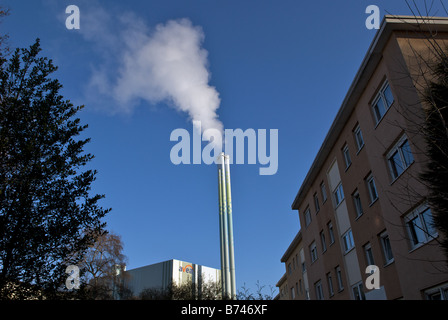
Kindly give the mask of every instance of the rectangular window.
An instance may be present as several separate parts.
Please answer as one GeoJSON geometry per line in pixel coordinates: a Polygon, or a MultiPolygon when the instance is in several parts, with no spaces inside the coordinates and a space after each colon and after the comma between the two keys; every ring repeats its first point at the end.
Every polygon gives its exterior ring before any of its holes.
{"type": "Polygon", "coordinates": [[[392,178],[395,180],[414,160],[410,147],[409,142],[406,136],[403,136],[394,146],[391,150],[387,155],[387,158],[392,178]]]}
{"type": "Polygon", "coordinates": [[[334,243],[335,241],[334,235],[333,228],[331,221],[327,224],[327,225],[329,233],[330,239],[330,245],[334,243]]]}
{"type": "Polygon", "coordinates": [[[319,212],[320,208],[319,201],[317,193],[315,193],[314,196],[314,201],[316,213],[319,212]]]}
{"type": "Polygon", "coordinates": [[[389,85],[387,81],[383,84],[383,85],[380,91],[376,97],[372,105],[373,109],[374,119],[375,117],[375,123],[378,124],[379,122],[383,117],[386,111],[387,111],[394,101],[394,99],[389,85]]]}
{"type": "Polygon", "coordinates": [[[323,229],[320,233],[320,235],[322,246],[322,252],[325,252],[327,249],[325,237],[325,236],[323,229]]]}
{"type": "Polygon", "coordinates": [[[327,280],[329,292],[329,295],[330,297],[334,295],[334,291],[333,286],[331,273],[327,273],[327,280]]]}
{"type": "Polygon", "coordinates": [[[291,263],[289,263],[288,266],[288,273],[291,274],[292,272],[291,263]]]}
{"type": "Polygon", "coordinates": [[[358,151],[364,146],[364,142],[361,130],[359,126],[360,125],[357,125],[353,132],[355,139],[357,145],[358,151]]]}
{"type": "Polygon", "coordinates": [[[322,195],[323,203],[327,200],[327,196],[324,182],[323,181],[320,185],[322,195]]]}
{"type": "Polygon", "coordinates": [[[389,264],[390,263],[394,260],[389,237],[387,233],[385,232],[384,232],[380,235],[380,239],[382,247],[385,260],[385,264],[389,264]]]}
{"type": "Polygon", "coordinates": [[[295,299],[295,291],[293,286],[291,289],[291,299],[295,299]]]}
{"type": "Polygon", "coordinates": [[[324,300],[324,298],[322,286],[320,279],[319,281],[315,283],[316,299],[319,300],[324,300]]]}
{"type": "Polygon", "coordinates": [[[364,246],[364,251],[367,264],[368,265],[375,265],[374,258],[373,259],[373,254],[372,250],[371,245],[372,244],[368,243],[364,246]]]}
{"type": "Polygon", "coordinates": [[[369,198],[370,196],[371,205],[378,197],[378,195],[374,179],[372,175],[370,175],[366,180],[367,188],[369,192],[369,198]]]}
{"type": "Polygon", "coordinates": [[[311,222],[311,215],[310,210],[308,207],[305,211],[304,215],[305,217],[305,225],[308,226],[311,222]]]}
{"type": "Polygon", "coordinates": [[[345,253],[346,253],[351,250],[354,246],[354,242],[352,232],[350,228],[343,236],[343,241],[345,253]]]}
{"type": "Polygon", "coordinates": [[[352,287],[353,297],[354,295],[354,300],[364,300],[366,299],[363,291],[363,286],[362,282],[360,282],[358,283],[352,287]]]}
{"type": "Polygon", "coordinates": [[[339,266],[338,265],[335,269],[335,272],[337,277],[338,291],[342,291],[344,289],[343,284],[342,278],[342,274],[341,270],[339,266]]]}
{"type": "Polygon", "coordinates": [[[429,289],[424,292],[427,300],[448,300],[448,283],[446,283],[442,285],[434,288],[429,289]]]}
{"type": "Polygon", "coordinates": [[[430,209],[427,205],[423,205],[409,214],[404,218],[410,241],[411,247],[412,249],[417,247],[431,240],[437,236],[437,232],[433,225],[433,217],[430,209]]]}
{"type": "Polygon", "coordinates": [[[346,143],[342,149],[343,156],[346,167],[346,170],[351,164],[351,160],[348,146],[346,143]]]}
{"type": "Polygon", "coordinates": [[[311,262],[312,262],[316,261],[318,257],[317,253],[317,249],[316,244],[314,241],[310,246],[310,250],[311,262]]]}
{"type": "Polygon", "coordinates": [[[302,268],[302,273],[305,273],[306,271],[306,266],[305,262],[302,262],[301,266],[302,268]]]}
{"type": "Polygon", "coordinates": [[[343,189],[342,187],[342,183],[338,183],[340,184],[338,185],[333,193],[335,202],[336,207],[337,206],[343,201],[344,197],[343,189]]]}
{"type": "Polygon", "coordinates": [[[363,210],[359,193],[356,189],[352,196],[355,208],[356,216],[356,218],[360,217],[363,213],[363,210]]]}

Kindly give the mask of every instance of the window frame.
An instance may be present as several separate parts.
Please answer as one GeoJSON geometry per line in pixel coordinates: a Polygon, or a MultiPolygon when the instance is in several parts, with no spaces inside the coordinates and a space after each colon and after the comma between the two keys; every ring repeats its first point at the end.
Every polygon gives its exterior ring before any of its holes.
{"type": "Polygon", "coordinates": [[[389,236],[386,230],[379,235],[383,253],[384,261],[385,259],[385,263],[384,265],[386,266],[394,262],[394,257],[391,246],[389,236]],[[388,256],[388,251],[386,247],[387,245],[389,248],[390,253],[391,257],[388,256]],[[387,241],[386,243],[386,239],[387,237],[387,241]]]}
{"type": "Polygon", "coordinates": [[[316,242],[314,240],[310,245],[309,249],[310,251],[311,263],[313,263],[318,260],[318,255],[316,242]]]}
{"type": "Polygon", "coordinates": [[[365,181],[366,181],[366,185],[369,192],[369,196],[370,202],[369,206],[371,206],[379,197],[376,185],[375,180],[372,174],[369,174],[365,181]],[[373,189],[375,197],[374,199],[373,195],[371,182],[373,182],[373,189]]]}
{"type": "Polygon", "coordinates": [[[357,188],[354,193],[353,191],[352,197],[355,209],[356,215],[355,219],[357,219],[363,215],[364,211],[362,205],[360,194],[357,188]]]}
{"type": "Polygon", "coordinates": [[[393,104],[395,100],[394,96],[392,93],[392,91],[388,80],[386,79],[381,86],[380,89],[373,100],[371,107],[375,122],[375,129],[384,117],[387,112],[393,104]],[[387,90],[388,87],[393,100],[389,104],[387,99],[385,93],[387,90]],[[381,101],[384,110],[381,115],[378,114],[382,112],[380,112],[379,108],[376,108],[378,104],[381,101]]]}
{"type": "Polygon", "coordinates": [[[340,182],[334,190],[333,192],[333,196],[335,203],[335,207],[337,207],[344,201],[345,197],[344,198],[344,193],[342,185],[342,182],[340,182]]]}
{"type": "Polygon", "coordinates": [[[342,236],[342,240],[344,249],[344,254],[346,254],[355,248],[355,244],[352,231],[350,227],[342,236]]]}
{"type": "Polygon", "coordinates": [[[326,190],[325,183],[322,181],[320,185],[321,192],[323,201],[323,205],[325,203],[327,199],[327,195],[326,190]]]}
{"type": "Polygon", "coordinates": [[[316,213],[317,214],[320,210],[320,206],[317,191],[313,196],[314,202],[316,213]]]}
{"type": "Polygon", "coordinates": [[[351,287],[354,300],[366,300],[362,280],[351,287]],[[358,291],[358,295],[360,298],[361,299],[357,299],[357,294],[355,293],[355,289],[359,290],[358,291]]]}
{"type": "Polygon", "coordinates": [[[332,282],[332,277],[331,272],[328,272],[326,275],[328,287],[329,293],[329,297],[330,297],[334,296],[335,292],[334,291],[333,283],[332,282]]]}
{"type": "Polygon", "coordinates": [[[345,170],[347,171],[349,167],[350,167],[352,163],[350,155],[349,148],[347,143],[345,143],[342,149],[342,151],[344,162],[346,167],[345,170]]]}
{"type": "Polygon", "coordinates": [[[314,284],[316,295],[316,300],[324,300],[324,294],[322,285],[322,281],[320,280],[319,280],[314,284]]]}
{"type": "Polygon", "coordinates": [[[386,155],[389,171],[391,177],[393,182],[401,176],[414,162],[414,158],[409,141],[409,140],[404,133],[400,138],[386,155]],[[404,145],[407,145],[409,153],[408,154],[407,158],[404,154],[404,145]],[[397,164],[394,155],[398,154],[401,166],[397,164]],[[408,164],[408,158],[410,153],[412,159],[408,164]],[[401,168],[401,172],[398,172],[398,168],[401,168]]]}
{"type": "Polygon", "coordinates": [[[324,231],[325,230],[321,230],[320,235],[322,249],[322,253],[323,253],[327,251],[327,247],[324,231]]]}
{"type": "Polygon", "coordinates": [[[424,295],[426,300],[439,300],[437,299],[428,299],[432,296],[438,293],[439,294],[441,298],[440,300],[448,300],[448,283],[445,283],[429,289],[428,289],[424,291],[424,295]]]}
{"type": "Polygon", "coordinates": [[[370,241],[363,246],[363,248],[365,257],[367,265],[375,265],[375,261],[374,259],[372,247],[370,241]]]}
{"type": "Polygon", "coordinates": [[[330,240],[330,244],[329,244],[330,246],[335,243],[335,239],[333,226],[331,221],[330,220],[327,224],[328,232],[329,230],[330,240]]]}
{"type": "Polygon", "coordinates": [[[412,250],[416,249],[425,244],[438,237],[438,231],[433,225],[428,228],[428,222],[433,224],[433,218],[432,212],[430,208],[427,204],[423,204],[417,208],[406,215],[404,217],[405,226],[409,237],[409,243],[412,250]],[[416,232],[412,233],[410,223],[417,219],[420,223],[421,229],[423,236],[423,241],[418,241],[416,244],[415,241],[420,239],[414,239],[414,236],[418,236],[416,232]],[[428,216],[429,211],[431,221],[427,221],[426,217],[428,216]]]}
{"type": "Polygon", "coordinates": [[[338,292],[342,292],[340,291],[344,290],[342,275],[342,271],[339,265],[335,267],[335,270],[336,276],[338,287],[338,292]]]}
{"type": "Polygon", "coordinates": [[[311,213],[309,206],[305,209],[304,215],[305,223],[305,227],[307,227],[311,224],[312,220],[311,213]]]}
{"type": "Polygon", "coordinates": [[[365,144],[361,129],[358,123],[353,131],[353,135],[354,135],[357,147],[357,154],[362,149],[365,144]],[[359,138],[360,136],[360,140],[359,138]],[[360,141],[361,139],[361,143],[360,141]]]}

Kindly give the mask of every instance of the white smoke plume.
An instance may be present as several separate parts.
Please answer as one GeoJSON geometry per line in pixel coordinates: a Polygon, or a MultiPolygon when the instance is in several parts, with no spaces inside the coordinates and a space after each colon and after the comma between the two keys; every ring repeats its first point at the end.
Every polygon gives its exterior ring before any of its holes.
{"type": "MultiPolygon", "coordinates": [[[[98,22],[98,15],[93,19],[86,17],[84,25],[81,29],[85,38],[90,41],[94,40],[101,54],[107,56],[103,61],[109,61],[107,65],[97,66],[94,71],[89,85],[99,92],[110,95],[120,107],[122,111],[129,112],[136,103],[143,100],[152,104],[159,102],[164,102],[183,112],[187,113],[191,121],[201,121],[202,131],[209,129],[215,129],[223,134],[223,125],[218,119],[217,110],[220,104],[219,94],[215,88],[209,85],[210,75],[208,67],[208,53],[202,46],[204,39],[204,34],[201,27],[193,25],[191,21],[187,19],[171,20],[150,30],[141,19],[137,18],[134,14],[123,14],[119,21],[120,28],[114,27],[119,31],[104,33],[104,27],[102,22],[98,22]],[[96,23],[89,24],[90,19],[96,23]]],[[[103,22],[107,23],[107,15],[103,12],[103,22]]]]}

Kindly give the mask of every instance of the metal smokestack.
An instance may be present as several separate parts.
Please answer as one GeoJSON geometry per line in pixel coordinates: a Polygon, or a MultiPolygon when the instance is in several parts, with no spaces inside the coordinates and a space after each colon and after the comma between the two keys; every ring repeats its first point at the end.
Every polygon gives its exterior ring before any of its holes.
{"type": "Polygon", "coordinates": [[[236,286],[235,275],[234,252],[233,227],[231,193],[229,156],[221,153],[218,158],[218,174],[219,196],[219,215],[220,237],[221,261],[221,273],[222,291],[223,297],[227,297],[232,299],[236,299],[236,286]]]}

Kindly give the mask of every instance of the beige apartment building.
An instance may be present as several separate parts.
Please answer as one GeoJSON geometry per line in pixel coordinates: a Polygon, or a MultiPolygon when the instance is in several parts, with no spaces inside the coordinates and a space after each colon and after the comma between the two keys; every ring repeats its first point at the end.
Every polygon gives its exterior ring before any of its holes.
{"type": "Polygon", "coordinates": [[[422,76],[427,62],[433,59],[430,42],[434,41],[442,47],[448,46],[448,18],[434,18],[417,21],[415,17],[386,16],[379,29],[321,147],[292,204],[292,210],[298,210],[301,229],[281,259],[287,270],[277,285],[284,294],[278,294],[280,299],[448,299],[448,270],[445,257],[437,241],[442,237],[432,225],[431,208],[424,202],[426,189],[417,177],[425,168],[425,144],[417,128],[422,119],[422,106],[419,91],[426,77],[422,76]],[[373,283],[367,266],[377,266],[378,288],[368,289],[366,283],[369,277],[369,284],[373,283]]]}

